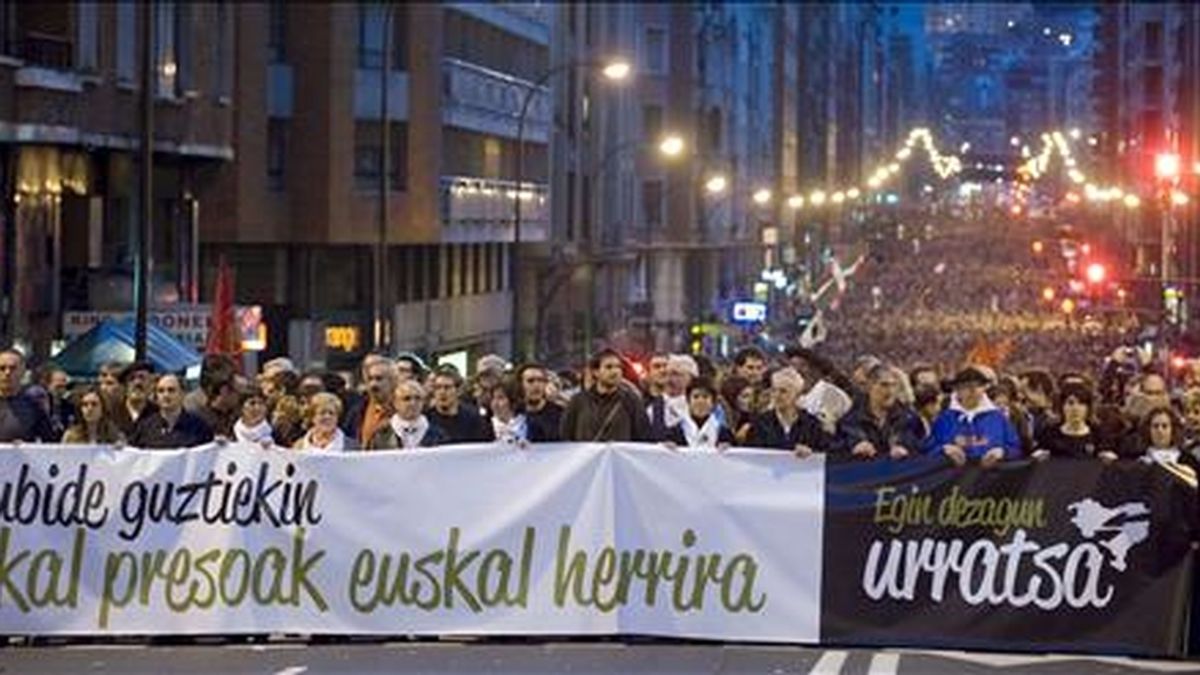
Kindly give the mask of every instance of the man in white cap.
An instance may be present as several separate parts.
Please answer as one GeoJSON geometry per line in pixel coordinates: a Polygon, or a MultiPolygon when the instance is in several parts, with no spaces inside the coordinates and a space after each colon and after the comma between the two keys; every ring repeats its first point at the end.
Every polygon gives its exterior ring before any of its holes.
{"type": "Polygon", "coordinates": [[[669,430],[678,425],[689,413],[687,390],[692,381],[699,376],[699,367],[691,356],[680,354],[673,354],[668,357],[663,393],[659,396],[652,399],[646,413],[650,419],[652,436],[656,440],[666,440],[669,430]]]}

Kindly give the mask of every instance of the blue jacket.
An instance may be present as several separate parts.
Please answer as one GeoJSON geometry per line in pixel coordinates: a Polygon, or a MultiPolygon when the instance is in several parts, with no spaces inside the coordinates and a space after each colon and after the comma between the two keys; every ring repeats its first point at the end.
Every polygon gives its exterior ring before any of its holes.
{"type": "Polygon", "coordinates": [[[979,459],[991,449],[997,447],[1004,448],[1006,459],[1019,459],[1021,452],[1021,443],[1015,428],[1003,412],[989,400],[985,398],[980,406],[969,413],[954,399],[949,407],[941,412],[935,419],[929,436],[925,442],[924,451],[928,454],[941,453],[944,445],[951,444],[961,446],[969,459],[979,459]]]}

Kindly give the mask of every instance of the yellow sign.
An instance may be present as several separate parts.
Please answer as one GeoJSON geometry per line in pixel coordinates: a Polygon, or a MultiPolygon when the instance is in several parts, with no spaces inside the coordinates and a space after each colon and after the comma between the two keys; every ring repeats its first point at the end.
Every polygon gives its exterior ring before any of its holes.
{"type": "Polygon", "coordinates": [[[360,331],[359,327],[351,325],[343,326],[327,326],[325,330],[325,343],[328,348],[348,352],[356,352],[360,345],[360,331]]]}

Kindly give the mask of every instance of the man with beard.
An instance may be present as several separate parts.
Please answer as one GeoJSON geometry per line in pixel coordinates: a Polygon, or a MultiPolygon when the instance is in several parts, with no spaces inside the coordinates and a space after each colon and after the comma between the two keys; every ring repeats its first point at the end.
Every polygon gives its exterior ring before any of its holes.
{"type": "Polygon", "coordinates": [[[122,398],[111,403],[111,414],[116,425],[126,438],[130,438],[139,420],[157,412],[158,408],[150,399],[150,391],[153,384],[154,372],[153,366],[147,362],[137,361],[124,368],[120,374],[120,385],[124,393],[122,398]]]}
{"type": "Polygon", "coordinates": [[[394,392],[398,380],[394,363],[388,358],[370,354],[364,361],[362,370],[366,384],[366,396],[356,402],[355,406],[344,415],[343,428],[345,435],[358,441],[360,447],[364,447],[381,427],[388,422],[394,413],[394,392]]]}
{"type": "Polygon", "coordinates": [[[651,441],[651,433],[641,397],[630,387],[622,386],[623,361],[619,353],[611,349],[605,349],[598,353],[588,365],[594,373],[594,383],[571,399],[562,421],[562,435],[564,440],[584,442],[651,441]]]}

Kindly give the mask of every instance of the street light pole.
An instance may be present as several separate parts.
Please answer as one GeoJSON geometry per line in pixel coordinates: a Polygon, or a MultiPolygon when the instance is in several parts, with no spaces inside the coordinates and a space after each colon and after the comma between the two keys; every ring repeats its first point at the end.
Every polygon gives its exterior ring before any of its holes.
{"type": "Polygon", "coordinates": [[[389,224],[389,198],[391,165],[390,150],[390,127],[389,112],[390,74],[392,43],[392,19],[394,3],[388,2],[383,5],[384,10],[383,25],[383,49],[380,80],[380,115],[379,208],[377,234],[373,265],[373,342],[376,350],[387,349],[391,332],[388,330],[387,307],[385,295],[387,270],[387,236],[389,224]]]}
{"type": "Polygon", "coordinates": [[[141,73],[141,90],[142,118],[141,130],[140,201],[133,295],[135,315],[135,358],[140,361],[148,359],[147,346],[150,260],[153,206],[153,149],[154,127],[154,95],[155,71],[153,65],[154,19],[154,5],[148,2],[144,7],[142,32],[141,73]]]}
{"type": "Polygon", "coordinates": [[[520,312],[519,254],[522,237],[522,197],[524,193],[524,136],[527,116],[534,96],[540,91],[553,76],[569,69],[583,66],[604,65],[604,75],[611,80],[624,80],[631,70],[627,62],[615,61],[604,64],[591,60],[580,60],[574,59],[550,68],[541,74],[536,81],[527,88],[523,98],[517,122],[516,177],[516,187],[513,212],[513,242],[509,257],[508,275],[511,292],[511,308],[512,352],[514,360],[522,360],[525,354],[521,341],[520,312]]]}

